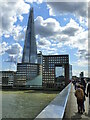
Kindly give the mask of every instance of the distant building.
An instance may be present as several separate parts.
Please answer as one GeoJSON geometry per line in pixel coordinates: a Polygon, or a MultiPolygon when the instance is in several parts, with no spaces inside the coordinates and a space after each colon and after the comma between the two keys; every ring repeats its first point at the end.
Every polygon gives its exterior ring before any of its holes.
{"type": "Polygon", "coordinates": [[[69,80],[72,80],[72,65],[69,65],[69,80]]]}
{"type": "Polygon", "coordinates": [[[43,62],[42,77],[42,84],[44,88],[55,88],[60,87],[60,86],[62,82],[66,85],[69,83],[69,55],[43,55],[43,62]],[[60,69],[61,70],[62,68],[62,75],[60,72],[57,76],[59,77],[57,79],[56,74],[56,70],[59,70],[60,69]],[[57,69],[58,67],[59,69],[57,69]],[[59,75],[60,73],[60,77],[59,75]]]}
{"type": "MultiPolygon", "coordinates": [[[[14,86],[23,87],[27,86],[31,87],[35,87],[42,86],[44,88],[51,88],[51,89],[55,88],[59,88],[68,84],[70,79],[71,79],[72,73],[72,68],[69,64],[69,55],[42,55],[42,54],[41,50],[37,55],[37,49],[35,36],[34,25],[34,21],[33,8],[31,8],[30,11],[28,22],[26,33],[24,45],[22,60],[22,63],[18,63],[17,66],[17,70],[14,76],[14,86]]],[[[8,81],[10,82],[11,79],[9,78],[9,81],[8,78],[7,77],[7,81],[6,78],[4,81],[6,85],[8,81]]]]}
{"type": "Polygon", "coordinates": [[[42,64],[42,60],[43,56],[41,50],[37,55],[37,62],[38,64],[42,64]]]}
{"type": "Polygon", "coordinates": [[[1,76],[2,81],[2,83],[1,81],[2,86],[13,86],[14,82],[14,76],[15,72],[13,71],[1,71],[0,73],[2,77],[1,76]]]}
{"type": "Polygon", "coordinates": [[[24,46],[22,59],[22,63],[37,63],[37,50],[36,41],[34,27],[34,20],[33,7],[32,9],[31,7],[28,21],[26,33],[24,46]]]}
{"type": "MultiPolygon", "coordinates": [[[[15,86],[24,86],[31,85],[29,86],[33,85],[31,86],[35,85],[35,81],[36,83],[35,78],[40,74],[40,70],[41,68],[39,64],[37,64],[37,51],[36,41],[35,37],[34,24],[34,19],[33,8],[31,8],[30,11],[28,22],[26,33],[24,46],[22,59],[22,63],[18,63],[17,66],[17,71],[15,77],[15,86]],[[31,82],[32,81],[34,82],[31,82]]],[[[41,63],[41,61],[38,62],[39,63],[41,63]]]]}
{"type": "MultiPolygon", "coordinates": [[[[36,77],[40,75],[42,71],[42,66],[40,64],[28,63],[18,63],[17,66],[17,71],[15,77],[15,84],[13,85],[18,86],[24,86],[22,87],[27,86],[32,86],[36,85],[35,82],[37,81],[34,81],[36,77]],[[32,83],[33,80],[33,85],[32,83]]],[[[37,84],[40,85],[41,85],[41,83],[37,84]]],[[[40,81],[39,79],[38,83],[40,81]]]]}

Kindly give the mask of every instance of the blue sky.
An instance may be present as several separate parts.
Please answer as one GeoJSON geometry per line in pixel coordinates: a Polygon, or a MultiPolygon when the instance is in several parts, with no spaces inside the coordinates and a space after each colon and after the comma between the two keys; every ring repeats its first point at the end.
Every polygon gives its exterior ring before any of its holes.
{"type": "Polygon", "coordinates": [[[88,28],[87,21],[88,23],[87,16],[87,11],[88,11],[86,2],[63,2],[65,3],[59,2],[43,2],[43,0],[32,0],[16,0],[12,2],[12,0],[5,0],[7,1],[1,3],[3,7],[4,8],[0,7],[0,10],[2,10],[2,14],[0,15],[1,21],[2,19],[0,30],[0,35],[2,38],[2,40],[0,44],[0,57],[2,57],[2,68],[0,68],[0,69],[5,70],[16,70],[16,64],[17,62],[21,62],[25,35],[28,19],[30,7],[33,7],[34,9],[35,30],[37,45],[37,51],[42,51],[43,54],[69,54],[70,64],[72,64],[73,70],[73,75],[75,75],[79,76],[80,72],[83,71],[86,77],[88,74],[88,66],[87,68],[88,60],[87,62],[88,54],[88,28]]]}

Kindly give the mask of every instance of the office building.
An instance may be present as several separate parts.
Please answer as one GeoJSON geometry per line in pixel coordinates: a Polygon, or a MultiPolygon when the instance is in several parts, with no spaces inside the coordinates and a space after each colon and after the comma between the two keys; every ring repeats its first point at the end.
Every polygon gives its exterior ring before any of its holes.
{"type": "Polygon", "coordinates": [[[34,20],[33,7],[32,9],[31,7],[28,21],[26,33],[24,46],[22,59],[22,63],[37,63],[37,49],[35,36],[34,25],[34,20]]]}
{"type": "Polygon", "coordinates": [[[26,33],[24,46],[22,59],[22,63],[18,63],[17,66],[17,71],[15,77],[15,86],[24,86],[28,85],[32,86],[30,84],[35,85],[34,83],[36,82],[35,79],[40,73],[40,70],[41,68],[39,64],[37,64],[37,49],[35,36],[34,25],[34,20],[33,7],[32,9],[31,7],[28,21],[26,33]],[[31,82],[29,81],[33,81],[33,84],[31,82]]]}
{"type": "Polygon", "coordinates": [[[44,88],[56,88],[60,87],[61,84],[63,84],[67,85],[69,82],[69,55],[43,55],[43,62],[42,77],[42,84],[44,88]]]}
{"type": "MultiPolygon", "coordinates": [[[[30,86],[33,85],[31,86],[37,85],[35,83],[35,81],[36,83],[35,78],[37,78],[37,76],[41,75],[42,70],[42,66],[40,64],[28,63],[18,63],[17,66],[17,71],[15,77],[15,84],[13,85],[18,86],[24,86],[22,87],[26,86],[30,86]],[[32,83],[33,80],[33,84],[30,84],[32,83]],[[29,82],[31,81],[31,83],[29,82]]],[[[41,85],[41,83],[37,84],[40,85],[41,85]]]]}
{"type": "Polygon", "coordinates": [[[2,82],[0,84],[2,84],[2,86],[13,86],[14,82],[14,76],[15,72],[13,71],[0,71],[1,77],[0,79],[2,79],[2,82]]]}
{"type": "Polygon", "coordinates": [[[43,56],[41,50],[37,55],[37,62],[38,64],[42,64],[42,60],[43,56]]]}
{"type": "Polygon", "coordinates": [[[27,27],[26,33],[24,46],[22,59],[22,63],[18,63],[17,66],[17,71],[15,77],[15,86],[31,86],[29,87],[36,86],[42,86],[44,88],[57,88],[61,86],[59,85],[67,85],[69,82],[69,80],[71,72],[69,72],[69,55],[47,55],[46,57],[44,54],[43,56],[41,50],[37,55],[37,50],[36,43],[34,27],[34,21],[33,8],[31,8],[27,27]]]}
{"type": "Polygon", "coordinates": [[[72,80],[72,65],[69,65],[69,80],[72,80]]]}

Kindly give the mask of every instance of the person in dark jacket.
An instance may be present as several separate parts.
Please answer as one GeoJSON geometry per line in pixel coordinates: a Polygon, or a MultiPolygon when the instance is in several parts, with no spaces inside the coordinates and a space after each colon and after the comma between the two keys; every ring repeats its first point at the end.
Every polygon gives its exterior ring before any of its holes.
{"type": "Polygon", "coordinates": [[[84,78],[83,76],[81,79],[81,88],[83,89],[84,93],[84,97],[83,108],[83,112],[85,112],[85,108],[84,103],[86,99],[85,97],[86,95],[85,91],[86,89],[86,84],[87,84],[85,79],[84,78]]]}
{"type": "Polygon", "coordinates": [[[83,89],[85,94],[86,87],[86,83],[87,84],[85,79],[83,78],[81,78],[81,86],[82,84],[84,88],[83,89]]]}
{"type": "Polygon", "coordinates": [[[85,91],[85,89],[83,85],[80,85],[80,87],[83,91],[84,95],[83,102],[83,112],[85,112],[85,107],[84,103],[86,99],[87,95],[85,91]],[[85,98],[85,96],[86,96],[86,97],[85,98]]]}
{"type": "Polygon", "coordinates": [[[89,97],[89,105],[90,103],[90,82],[88,82],[87,89],[87,94],[89,97]]]}

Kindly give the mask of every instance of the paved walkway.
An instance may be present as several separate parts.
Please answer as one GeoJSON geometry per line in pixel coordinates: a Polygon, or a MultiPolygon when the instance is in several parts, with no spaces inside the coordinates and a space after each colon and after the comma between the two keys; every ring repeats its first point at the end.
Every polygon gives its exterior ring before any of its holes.
{"type": "Polygon", "coordinates": [[[73,119],[78,120],[85,119],[86,120],[90,120],[90,109],[89,102],[88,98],[86,98],[85,105],[85,113],[81,114],[78,113],[77,107],[77,103],[76,98],[74,94],[75,90],[74,91],[74,87],[72,84],[70,93],[69,98],[67,104],[65,113],[64,118],[64,120],[66,119],[75,120],[73,119]]]}

